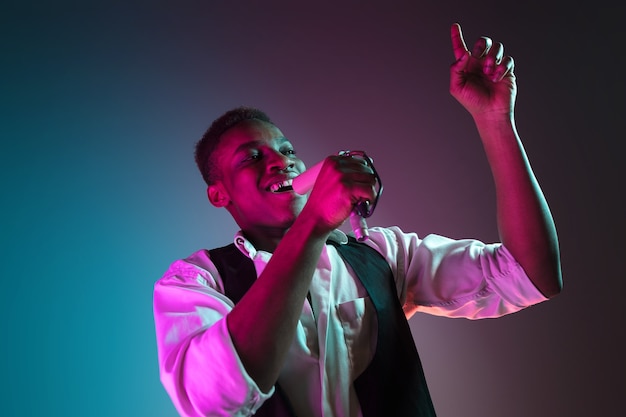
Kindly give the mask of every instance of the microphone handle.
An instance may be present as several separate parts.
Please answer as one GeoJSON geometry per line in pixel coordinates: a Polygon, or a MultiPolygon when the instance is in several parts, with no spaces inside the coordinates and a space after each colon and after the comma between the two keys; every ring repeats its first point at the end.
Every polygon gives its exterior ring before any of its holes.
{"type": "Polygon", "coordinates": [[[323,165],[324,161],[322,160],[311,167],[293,179],[292,186],[294,191],[298,194],[303,195],[307,193],[312,189],[314,185],[318,175],[323,165]]]}
{"type": "Polygon", "coordinates": [[[350,215],[350,223],[356,239],[360,242],[366,241],[369,237],[368,228],[365,218],[358,214],[356,210],[353,210],[350,215]]]}
{"type": "MultiPolygon", "coordinates": [[[[292,186],[295,192],[302,195],[308,193],[313,187],[324,162],[323,160],[314,165],[298,176],[293,179],[292,186]]],[[[366,240],[369,238],[368,227],[365,218],[358,214],[358,212],[355,208],[350,215],[350,223],[356,239],[361,242],[366,240]]]]}

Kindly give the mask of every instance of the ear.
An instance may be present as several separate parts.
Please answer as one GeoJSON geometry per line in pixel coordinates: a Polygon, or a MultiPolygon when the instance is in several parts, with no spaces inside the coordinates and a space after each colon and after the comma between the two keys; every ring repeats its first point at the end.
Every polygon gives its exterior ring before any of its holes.
{"type": "Polygon", "coordinates": [[[209,200],[214,207],[221,208],[227,206],[230,202],[230,198],[227,192],[224,188],[220,181],[207,187],[207,195],[209,200]]]}

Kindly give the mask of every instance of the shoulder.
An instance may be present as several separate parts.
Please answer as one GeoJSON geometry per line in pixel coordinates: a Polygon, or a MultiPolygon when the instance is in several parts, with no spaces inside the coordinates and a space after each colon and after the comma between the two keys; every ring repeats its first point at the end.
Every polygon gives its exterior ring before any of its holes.
{"type": "Polygon", "coordinates": [[[370,238],[364,242],[387,258],[396,258],[399,253],[404,253],[410,251],[410,248],[417,248],[422,241],[416,233],[403,231],[399,226],[392,226],[388,227],[373,227],[369,229],[370,238]]]}
{"type": "Polygon", "coordinates": [[[216,269],[210,257],[209,249],[201,249],[194,252],[187,257],[176,260],[170,264],[162,276],[157,282],[157,284],[164,285],[174,285],[198,283],[205,284],[209,281],[214,281],[214,277],[217,276],[216,269]]]}

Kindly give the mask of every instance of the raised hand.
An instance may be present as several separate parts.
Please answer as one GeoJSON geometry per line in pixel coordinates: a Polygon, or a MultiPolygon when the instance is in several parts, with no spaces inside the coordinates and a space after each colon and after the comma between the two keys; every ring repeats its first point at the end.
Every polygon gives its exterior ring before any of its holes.
{"type": "Polygon", "coordinates": [[[451,38],[455,61],[451,66],[450,75],[450,93],[474,117],[511,117],[513,113],[516,94],[516,80],[513,72],[514,62],[512,57],[504,54],[504,48],[501,42],[494,43],[489,37],[482,37],[477,40],[471,53],[468,49],[464,40],[460,25],[456,23],[451,26],[451,38]]]}

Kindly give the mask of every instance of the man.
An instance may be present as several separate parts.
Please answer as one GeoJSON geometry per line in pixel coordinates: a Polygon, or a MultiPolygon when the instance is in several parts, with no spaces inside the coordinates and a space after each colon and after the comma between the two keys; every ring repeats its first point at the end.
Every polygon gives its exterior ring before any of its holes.
{"type": "Polygon", "coordinates": [[[214,122],[196,146],[196,161],[208,186],[207,195],[213,206],[227,209],[241,229],[234,238],[235,254],[244,260],[222,264],[217,252],[199,251],[173,264],[155,286],[154,307],[161,379],[181,416],[245,416],[253,414],[311,416],[435,416],[414,347],[406,347],[406,319],[392,315],[399,310],[408,318],[418,311],[451,317],[482,318],[501,316],[545,300],[561,292],[561,277],[558,243],[550,212],[529,164],[515,128],[514,113],[516,86],[512,58],[504,55],[503,46],[483,36],[469,53],[457,23],[450,29],[456,62],[451,67],[450,93],[470,112],[478,129],[495,181],[498,223],[502,244],[487,244],[474,240],[456,241],[432,234],[423,239],[395,228],[370,228],[366,248],[356,246],[368,268],[361,268],[346,255],[347,237],[337,229],[348,217],[358,202],[376,200],[376,175],[363,159],[337,155],[326,158],[308,198],[292,192],[291,181],[305,169],[291,143],[263,112],[248,108],[232,109],[214,122]],[[372,288],[378,282],[385,282],[385,267],[389,273],[395,308],[375,299],[386,287],[372,288]],[[247,263],[253,266],[252,281],[233,291],[245,278],[243,273],[228,273],[247,263]],[[385,260],[379,278],[367,281],[378,256],[385,260]]]}

